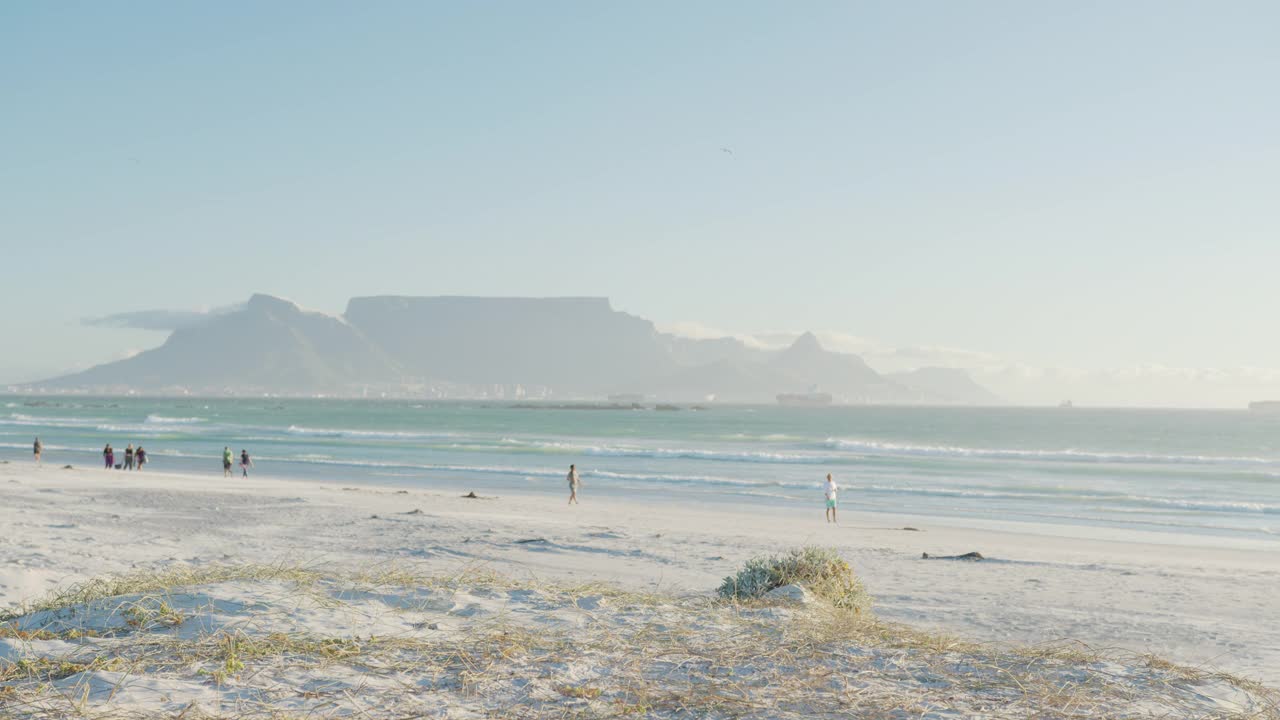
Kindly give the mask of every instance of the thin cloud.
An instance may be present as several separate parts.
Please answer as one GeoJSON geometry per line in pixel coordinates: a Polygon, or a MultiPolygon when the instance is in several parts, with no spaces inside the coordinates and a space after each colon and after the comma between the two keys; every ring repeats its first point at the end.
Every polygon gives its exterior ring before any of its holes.
{"type": "Polygon", "coordinates": [[[94,327],[123,328],[169,332],[198,325],[213,317],[242,309],[244,305],[234,305],[202,310],[178,310],[156,309],[117,313],[100,317],[86,318],[81,321],[82,325],[94,327]]]}
{"type": "Polygon", "coordinates": [[[710,326],[694,321],[679,321],[673,323],[657,326],[659,331],[667,334],[685,338],[702,340],[731,338],[739,340],[749,347],[757,349],[770,349],[774,346],[764,342],[757,336],[732,332],[710,326]]]}
{"type": "MultiPolygon", "coordinates": [[[[1280,399],[1280,367],[1183,367],[1153,363],[1097,368],[1026,364],[988,352],[953,347],[924,345],[896,346],[871,338],[835,331],[818,331],[814,333],[828,350],[858,355],[880,373],[908,371],[924,367],[945,367],[967,371],[975,381],[1014,404],[1055,405],[1065,399],[1080,405],[1195,407],[1244,407],[1251,400],[1280,399]]],[[[794,332],[735,333],[693,322],[681,322],[663,328],[669,333],[698,339],[733,337],[759,349],[780,349],[790,345],[801,333],[794,332]]]]}

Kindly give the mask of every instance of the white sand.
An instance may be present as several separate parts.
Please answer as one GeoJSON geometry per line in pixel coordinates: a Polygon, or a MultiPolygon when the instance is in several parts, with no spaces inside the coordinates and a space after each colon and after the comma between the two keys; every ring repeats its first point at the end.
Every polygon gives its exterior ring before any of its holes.
{"type": "Polygon", "coordinates": [[[604,580],[626,588],[708,592],[749,556],[809,542],[837,547],[853,564],[875,597],[878,616],[952,631],[972,639],[1038,643],[1070,637],[1093,645],[1154,653],[1180,663],[1214,667],[1280,686],[1280,543],[1227,546],[1211,538],[1122,535],[1081,539],[1065,528],[1028,526],[976,529],[949,527],[937,518],[842,513],[840,527],[825,525],[818,504],[811,513],[599,500],[584,487],[582,506],[566,507],[560,493],[469,500],[450,494],[276,479],[119,472],[10,463],[1,466],[0,607],[31,600],[54,587],[105,574],[186,564],[287,562],[354,569],[393,561],[433,573],[479,564],[510,574],[573,580],[604,580]],[[961,553],[977,549],[992,560],[972,562],[922,560],[919,555],[961,553]],[[546,542],[516,543],[534,537],[546,542]]]}

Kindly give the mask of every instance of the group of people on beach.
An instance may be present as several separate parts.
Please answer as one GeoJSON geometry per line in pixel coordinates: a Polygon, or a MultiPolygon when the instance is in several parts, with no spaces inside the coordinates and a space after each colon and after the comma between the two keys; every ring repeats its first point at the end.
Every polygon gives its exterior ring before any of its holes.
{"type": "MultiPolygon", "coordinates": [[[[105,469],[141,470],[148,460],[145,449],[140,445],[136,448],[130,443],[124,451],[123,463],[116,465],[114,448],[108,442],[102,451],[105,469]]],[[[836,515],[838,486],[829,472],[826,477],[824,492],[826,507],[825,517],[828,523],[837,523],[836,515]]],[[[568,505],[579,504],[577,495],[581,484],[581,480],[575,464],[571,464],[567,476],[569,495],[568,505]]],[[[222,463],[225,477],[231,476],[234,460],[234,456],[229,446],[223,446],[222,463]]],[[[241,449],[239,463],[243,477],[248,477],[248,469],[254,466],[247,449],[241,449]]],[[[40,463],[44,445],[36,436],[33,447],[35,462],[40,463]]]]}
{"type": "MultiPolygon", "coordinates": [[[[107,442],[102,451],[102,455],[105,469],[141,470],[148,460],[147,451],[140,445],[135,448],[131,442],[124,451],[121,464],[116,462],[116,452],[111,444],[107,442]]],[[[224,477],[232,475],[233,454],[229,447],[224,447],[222,458],[223,463],[224,477]]],[[[243,477],[248,477],[248,469],[253,467],[253,463],[246,449],[241,449],[239,461],[243,477]]],[[[37,465],[41,463],[44,447],[40,437],[35,437],[33,445],[34,460],[37,465]]]]}
{"type": "MultiPolygon", "coordinates": [[[[130,443],[125,450],[123,456],[123,463],[116,464],[115,450],[109,442],[102,451],[105,469],[141,470],[147,461],[147,454],[144,448],[140,445],[136,448],[130,443]]],[[[40,451],[37,450],[37,457],[40,451]]]]}
{"type": "MultiPolygon", "coordinates": [[[[228,445],[224,447],[222,458],[224,477],[228,477],[232,474],[233,454],[228,445]]],[[[243,477],[248,477],[248,469],[254,465],[246,449],[242,449],[240,456],[240,465],[243,477]]]]}

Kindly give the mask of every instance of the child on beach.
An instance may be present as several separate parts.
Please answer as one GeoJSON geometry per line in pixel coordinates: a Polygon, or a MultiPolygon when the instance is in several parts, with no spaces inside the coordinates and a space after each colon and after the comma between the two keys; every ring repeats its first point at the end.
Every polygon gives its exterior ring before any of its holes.
{"type": "Polygon", "coordinates": [[[43,446],[39,438],[37,436],[34,441],[34,459],[36,464],[40,464],[43,446]]]}
{"type": "Polygon", "coordinates": [[[136,469],[140,471],[146,462],[146,453],[142,446],[139,446],[135,451],[135,455],[136,469]]]}
{"type": "Polygon", "coordinates": [[[838,488],[831,474],[829,472],[826,477],[825,489],[826,509],[826,519],[828,523],[836,523],[837,494],[838,488]]]}
{"type": "Polygon", "coordinates": [[[579,504],[577,498],[577,492],[580,482],[579,476],[575,465],[571,464],[567,477],[570,491],[569,504],[579,504]]]}
{"type": "Polygon", "coordinates": [[[232,451],[230,451],[229,446],[224,446],[223,456],[222,460],[224,472],[224,477],[228,477],[231,475],[232,461],[232,451]]]}
{"type": "Polygon", "coordinates": [[[105,468],[109,470],[114,468],[114,452],[109,442],[104,448],[103,452],[104,464],[105,468]]]}
{"type": "Polygon", "coordinates": [[[242,449],[240,460],[240,465],[242,469],[242,477],[248,477],[248,468],[254,466],[246,449],[242,449]]]}
{"type": "Polygon", "coordinates": [[[124,469],[129,470],[134,470],[135,451],[133,446],[130,442],[125,450],[124,469]]]}

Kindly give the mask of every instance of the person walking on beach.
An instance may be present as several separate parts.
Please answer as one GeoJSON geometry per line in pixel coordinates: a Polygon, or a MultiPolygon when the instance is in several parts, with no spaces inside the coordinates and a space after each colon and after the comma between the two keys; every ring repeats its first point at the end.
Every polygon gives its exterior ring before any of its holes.
{"type": "Polygon", "coordinates": [[[571,464],[567,477],[567,479],[570,491],[569,504],[579,504],[577,498],[577,493],[580,483],[580,478],[575,465],[571,464]]]}
{"type": "Polygon", "coordinates": [[[826,477],[825,488],[826,510],[826,519],[828,523],[836,523],[837,494],[838,488],[831,474],[829,472],[826,477]]]}
{"type": "Polygon", "coordinates": [[[135,451],[132,443],[129,443],[125,451],[124,466],[124,470],[134,470],[135,451]]]}
{"type": "Polygon", "coordinates": [[[34,441],[34,447],[33,445],[34,455],[34,460],[37,465],[40,464],[43,446],[39,438],[37,436],[34,441]]]}
{"type": "Polygon", "coordinates": [[[135,451],[135,455],[136,469],[140,471],[146,462],[146,453],[141,444],[135,451]]]}
{"type": "Polygon", "coordinates": [[[104,462],[105,468],[109,470],[114,468],[114,451],[109,443],[105,445],[103,452],[104,462]]]}
{"type": "Polygon", "coordinates": [[[229,446],[224,446],[223,458],[222,458],[224,473],[224,477],[228,477],[231,475],[232,461],[232,451],[230,451],[229,446]]]}
{"type": "Polygon", "coordinates": [[[254,465],[246,449],[242,449],[240,460],[240,466],[242,469],[242,476],[248,478],[248,469],[254,465]]]}

